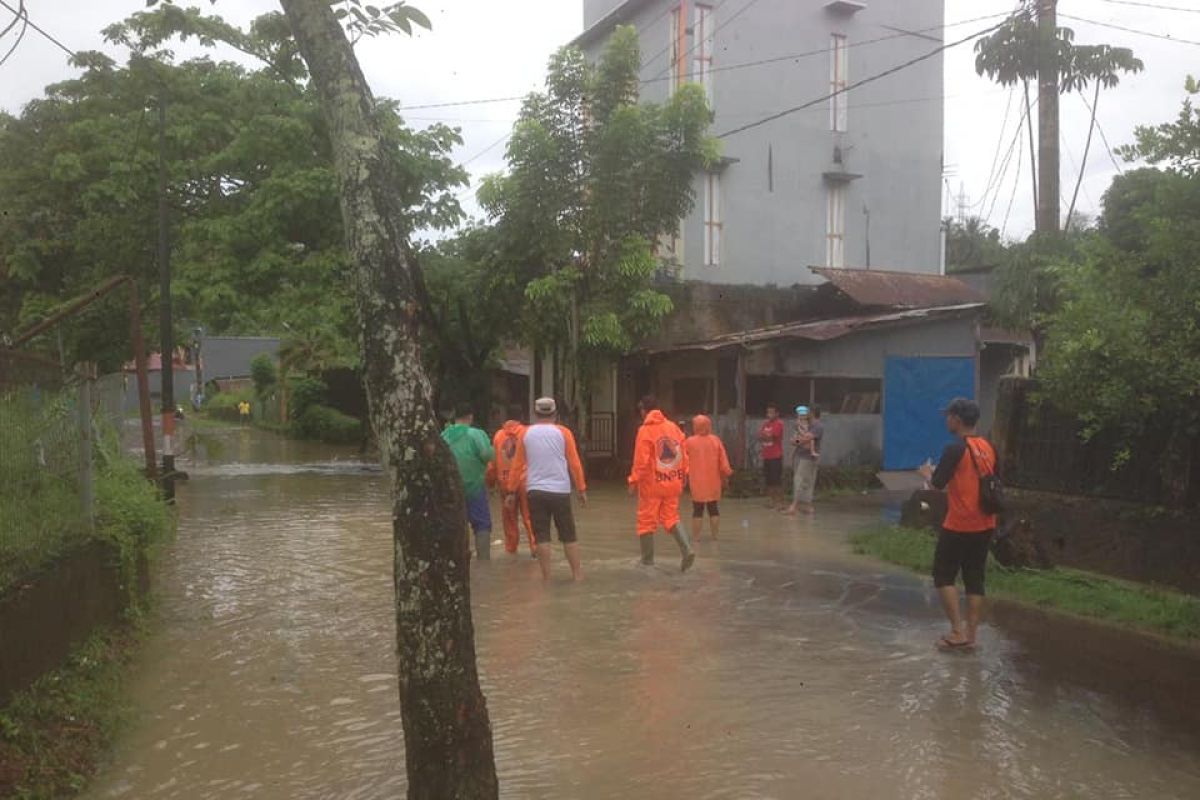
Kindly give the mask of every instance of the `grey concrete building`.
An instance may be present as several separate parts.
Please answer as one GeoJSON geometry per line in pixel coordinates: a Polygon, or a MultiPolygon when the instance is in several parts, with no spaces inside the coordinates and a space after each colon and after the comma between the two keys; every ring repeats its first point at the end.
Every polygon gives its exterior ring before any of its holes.
{"type": "Polygon", "coordinates": [[[712,133],[723,136],[723,160],[711,173],[696,176],[696,208],[681,226],[680,235],[662,243],[661,250],[677,264],[681,279],[727,284],[788,285],[820,282],[809,266],[880,268],[908,272],[938,272],[941,264],[941,193],[943,118],[943,63],[940,55],[830,99],[833,91],[932,51],[942,41],[943,0],[703,0],[583,0],[584,32],[573,42],[596,59],[615,26],[626,23],[639,29],[642,55],[642,98],[653,103],[666,100],[680,80],[697,81],[706,89],[714,113],[712,133]],[[738,128],[807,103],[809,107],[735,134],[738,128]]]}

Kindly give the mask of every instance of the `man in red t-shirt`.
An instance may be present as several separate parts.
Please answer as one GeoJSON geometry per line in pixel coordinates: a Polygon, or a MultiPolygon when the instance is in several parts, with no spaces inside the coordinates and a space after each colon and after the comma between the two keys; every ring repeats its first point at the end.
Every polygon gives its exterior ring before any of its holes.
{"type": "Polygon", "coordinates": [[[766,407],[766,420],[761,427],[758,436],[761,447],[761,458],[763,466],[765,483],[769,506],[783,508],[786,504],[784,500],[782,482],[784,426],[778,415],[778,409],[775,403],[769,403],[766,407]]]}
{"type": "Polygon", "coordinates": [[[989,442],[974,433],[980,414],[979,406],[970,399],[956,398],[944,409],[947,429],[958,438],[946,447],[935,470],[929,463],[918,470],[935,489],[947,491],[947,512],[935,551],[933,577],[946,615],[951,625],[951,633],[941,638],[938,645],[947,648],[969,648],[974,646],[983,606],[985,572],[990,542],[997,526],[997,516],[983,511],[980,501],[980,478],[996,472],[996,454],[989,442]],[[956,579],[961,570],[967,597],[967,619],[964,627],[960,609],[956,579]]]}

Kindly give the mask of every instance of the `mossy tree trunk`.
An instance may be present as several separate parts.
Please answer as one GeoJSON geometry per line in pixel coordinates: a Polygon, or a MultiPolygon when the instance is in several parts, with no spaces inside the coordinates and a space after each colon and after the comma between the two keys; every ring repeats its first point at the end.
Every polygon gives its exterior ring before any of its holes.
{"type": "Polygon", "coordinates": [[[398,669],[410,798],[494,798],[498,796],[490,722],[478,679],[469,586],[469,559],[463,494],[456,466],[442,441],[419,346],[421,276],[406,254],[407,234],[394,155],[389,152],[374,118],[374,100],[345,34],[327,0],[280,0],[320,98],[331,139],[349,253],[355,266],[356,298],[370,417],[392,487],[398,669]]]}

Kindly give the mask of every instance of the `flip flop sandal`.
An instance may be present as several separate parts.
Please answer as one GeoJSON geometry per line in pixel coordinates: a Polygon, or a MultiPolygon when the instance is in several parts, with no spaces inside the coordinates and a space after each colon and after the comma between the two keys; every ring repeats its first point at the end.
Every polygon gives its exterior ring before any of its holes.
{"type": "Polygon", "coordinates": [[[955,641],[946,636],[942,636],[937,643],[938,648],[945,650],[968,650],[973,648],[975,644],[968,641],[955,641]]]}

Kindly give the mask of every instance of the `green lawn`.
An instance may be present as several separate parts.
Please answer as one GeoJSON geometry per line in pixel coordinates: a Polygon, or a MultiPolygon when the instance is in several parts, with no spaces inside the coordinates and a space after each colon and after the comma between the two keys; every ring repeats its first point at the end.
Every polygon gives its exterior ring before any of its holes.
{"type": "MultiPolygon", "coordinates": [[[[991,559],[988,568],[988,594],[1022,603],[1104,621],[1191,642],[1200,640],[1200,598],[1174,591],[1125,581],[1079,570],[1064,568],[1048,570],[1007,570],[991,559]]],[[[881,525],[859,531],[851,540],[855,552],[871,556],[928,575],[932,568],[935,537],[924,531],[881,525]]]]}

